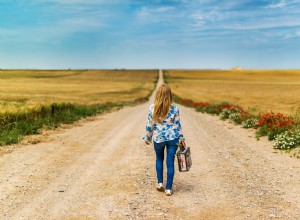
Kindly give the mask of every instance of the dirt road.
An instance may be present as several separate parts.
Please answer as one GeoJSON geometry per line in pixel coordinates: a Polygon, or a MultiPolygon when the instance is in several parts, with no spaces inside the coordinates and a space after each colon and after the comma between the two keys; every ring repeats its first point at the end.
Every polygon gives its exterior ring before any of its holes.
{"type": "Polygon", "coordinates": [[[139,138],[143,135],[149,103],[123,109],[97,117],[74,127],[55,132],[49,136],[47,141],[33,145],[17,146],[12,152],[0,155],[0,219],[138,219],[300,219],[300,159],[289,158],[287,154],[274,154],[270,143],[264,139],[257,141],[253,132],[220,120],[216,117],[198,113],[191,109],[180,106],[182,125],[188,144],[192,150],[193,166],[189,173],[180,173],[176,170],[174,185],[174,194],[170,197],[156,191],[155,162],[153,147],[145,145],[139,138]]]}

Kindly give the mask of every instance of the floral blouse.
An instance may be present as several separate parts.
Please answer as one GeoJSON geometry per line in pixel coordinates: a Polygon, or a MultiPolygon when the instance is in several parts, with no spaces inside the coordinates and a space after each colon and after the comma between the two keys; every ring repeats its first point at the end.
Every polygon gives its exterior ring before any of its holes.
{"type": "Polygon", "coordinates": [[[184,140],[184,136],[182,132],[181,124],[180,123],[179,110],[177,106],[173,104],[172,103],[169,111],[165,119],[160,123],[154,123],[152,118],[154,110],[154,104],[152,104],[149,109],[148,118],[146,125],[146,134],[141,138],[145,141],[151,142],[153,136],[153,141],[157,143],[160,143],[166,141],[175,140],[173,139],[179,138],[180,140],[184,140]]]}

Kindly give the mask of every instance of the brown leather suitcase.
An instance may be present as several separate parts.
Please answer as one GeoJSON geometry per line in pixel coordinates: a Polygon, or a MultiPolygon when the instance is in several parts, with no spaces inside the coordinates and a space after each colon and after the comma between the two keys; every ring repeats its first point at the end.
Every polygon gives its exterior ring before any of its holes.
{"type": "Polygon", "coordinates": [[[187,148],[179,148],[178,152],[176,153],[177,157],[178,163],[179,172],[186,172],[190,170],[192,163],[190,147],[185,147],[187,148]]]}

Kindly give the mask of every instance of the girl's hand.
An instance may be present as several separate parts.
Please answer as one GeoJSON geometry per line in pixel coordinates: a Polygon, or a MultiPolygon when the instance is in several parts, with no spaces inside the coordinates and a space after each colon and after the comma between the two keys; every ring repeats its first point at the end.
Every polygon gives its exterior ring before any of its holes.
{"type": "Polygon", "coordinates": [[[186,146],[185,141],[182,140],[181,139],[179,143],[182,147],[186,148],[186,146]]]}
{"type": "Polygon", "coordinates": [[[145,144],[147,145],[151,144],[147,141],[145,141],[145,144]]]}

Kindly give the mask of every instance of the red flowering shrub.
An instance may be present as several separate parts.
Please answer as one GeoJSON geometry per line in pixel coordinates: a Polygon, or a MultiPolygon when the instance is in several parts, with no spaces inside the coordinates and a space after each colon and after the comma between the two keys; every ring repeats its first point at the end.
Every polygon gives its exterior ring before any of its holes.
{"type": "Polygon", "coordinates": [[[182,99],[181,98],[180,103],[186,106],[193,106],[194,102],[192,100],[182,99]]]}
{"type": "Polygon", "coordinates": [[[200,108],[205,108],[211,105],[209,103],[201,102],[196,102],[192,104],[194,105],[193,106],[197,108],[199,107],[200,108]]]}
{"type": "Polygon", "coordinates": [[[210,106],[210,104],[209,103],[201,102],[193,102],[192,100],[184,99],[178,99],[180,100],[179,103],[183,105],[192,107],[199,108],[197,107],[204,108],[210,106]]]}
{"type": "Polygon", "coordinates": [[[258,117],[258,122],[256,126],[256,128],[258,128],[257,134],[258,136],[262,136],[267,135],[269,139],[269,140],[273,140],[278,135],[284,132],[292,129],[297,124],[292,117],[287,116],[280,113],[276,113],[270,112],[271,113],[261,114],[258,117]]]}
{"type": "Polygon", "coordinates": [[[296,146],[300,144],[298,144],[290,138],[281,138],[287,136],[283,134],[293,134],[298,132],[300,128],[300,123],[293,118],[280,113],[276,113],[271,112],[265,114],[253,115],[245,111],[239,106],[233,105],[227,102],[223,102],[214,104],[211,104],[203,102],[193,102],[192,100],[182,99],[178,96],[174,96],[174,101],[187,106],[196,108],[197,111],[210,114],[219,115],[221,119],[225,120],[228,119],[232,121],[237,124],[242,124],[242,127],[247,128],[253,127],[257,129],[256,133],[257,137],[264,136],[268,136],[269,141],[275,139],[276,143],[276,148],[280,149],[284,149],[288,146],[296,146]]]}

